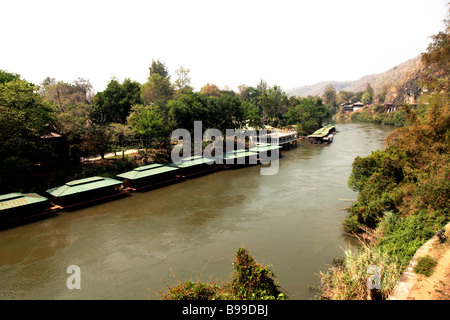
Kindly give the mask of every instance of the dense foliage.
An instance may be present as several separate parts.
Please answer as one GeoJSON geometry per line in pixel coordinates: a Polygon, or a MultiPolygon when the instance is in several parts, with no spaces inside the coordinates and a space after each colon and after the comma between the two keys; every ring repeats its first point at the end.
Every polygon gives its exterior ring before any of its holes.
{"type": "MultiPolygon", "coordinates": [[[[0,172],[0,194],[12,192],[43,192],[47,188],[80,176],[84,172],[92,172],[79,163],[81,158],[100,155],[102,160],[107,152],[123,152],[128,149],[140,149],[144,163],[158,160],[168,161],[171,146],[170,141],[171,132],[179,127],[193,131],[194,121],[202,121],[202,129],[216,128],[226,135],[226,129],[246,128],[250,127],[258,129],[266,125],[281,127],[295,124],[301,133],[308,134],[319,128],[324,118],[330,116],[329,107],[319,98],[298,99],[289,98],[279,86],[270,87],[262,79],[256,87],[240,86],[238,94],[231,90],[221,90],[214,84],[207,84],[196,93],[190,85],[189,69],[181,67],[176,71],[178,79],[171,83],[169,71],[163,62],[152,60],[147,82],[142,84],[127,78],[122,82],[115,78],[111,79],[104,91],[95,93],[89,80],[79,78],[71,84],[48,77],[38,86],[21,79],[20,75],[0,70],[0,172]]],[[[107,163],[112,175],[121,167],[120,163],[107,163]]]]}
{"type": "Polygon", "coordinates": [[[415,110],[406,105],[402,108],[407,120],[407,125],[391,133],[386,140],[386,147],[383,151],[378,150],[366,157],[357,157],[353,164],[353,169],[348,182],[350,187],[359,193],[357,201],[349,208],[349,214],[344,223],[344,227],[347,232],[363,235],[369,233],[376,241],[353,253],[346,252],[346,256],[339,265],[322,275],[321,298],[332,299],[367,299],[365,284],[367,277],[367,264],[380,266],[382,284],[381,295],[385,299],[393,287],[392,277],[397,280],[419,247],[450,221],[450,84],[448,62],[450,29],[447,20],[445,32],[433,37],[434,41],[423,56],[423,61],[428,64],[427,74],[422,79],[423,92],[422,101],[422,109],[415,110]],[[347,288],[360,288],[355,290],[347,288]]]}
{"type": "Polygon", "coordinates": [[[238,248],[234,262],[233,261],[234,272],[230,281],[221,286],[214,282],[212,283],[195,282],[191,281],[179,282],[175,287],[169,286],[167,293],[160,292],[165,300],[286,300],[285,294],[280,289],[276,277],[269,266],[265,267],[254,260],[249,251],[243,248],[238,248]]]}

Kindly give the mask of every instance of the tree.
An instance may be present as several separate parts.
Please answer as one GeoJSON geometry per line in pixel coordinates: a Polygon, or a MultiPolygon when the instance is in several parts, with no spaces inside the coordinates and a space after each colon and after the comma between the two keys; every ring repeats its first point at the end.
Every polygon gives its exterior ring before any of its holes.
{"type": "Polygon", "coordinates": [[[37,87],[23,80],[19,79],[18,75],[0,72],[0,151],[0,193],[16,192],[22,190],[25,186],[30,191],[30,174],[33,167],[32,164],[40,163],[51,155],[46,145],[42,143],[40,136],[49,132],[53,126],[55,122],[54,110],[50,104],[42,99],[42,98],[37,92],[37,87]]]}
{"type": "Polygon", "coordinates": [[[109,132],[110,130],[111,136],[111,143],[122,151],[122,157],[124,157],[124,153],[126,149],[128,139],[132,137],[134,133],[130,127],[128,125],[119,123],[111,123],[108,127],[109,132]]]}
{"type": "Polygon", "coordinates": [[[427,46],[427,52],[421,54],[422,60],[425,64],[430,65],[438,69],[440,69],[442,74],[447,75],[450,73],[450,19],[446,18],[444,21],[445,29],[432,37],[432,42],[427,46]]]}
{"type": "Polygon", "coordinates": [[[97,124],[89,120],[86,125],[86,129],[84,132],[82,141],[81,146],[82,153],[86,156],[90,156],[100,154],[102,160],[104,158],[105,154],[111,146],[112,137],[111,133],[106,125],[97,124]]]}
{"type": "Polygon", "coordinates": [[[169,116],[173,129],[178,128],[183,128],[193,133],[194,125],[194,121],[202,121],[204,126],[209,127],[211,116],[210,106],[208,106],[208,96],[197,92],[184,94],[177,99],[170,100],[167,105],[169,116]]]}
{"type": "Polygon", "coordinates": [[[330,84],[325,89],[323,96],[324,103],[329,107],[332,113],[335,113],[337,105],[337,97],[335,88],[330,84]]]}
{"type": "Polygon", "coordinates": [[[95,94],[93,112],[95,121],[100,124],[106,124],[115,122],[124,124],[130,112],[132,104],[133,105],[142,103],[140,94],[141,92],[141,85],[137,82],[127,78],[121,83],[116,79],[112,79],[108,84],[106,89],[102,92],[95,94]]]}
{"type": "Polygon", "coordinates": [[[189,91],[193,91],[193,89],[190,85],[191,83],[191,79],[189,75],[190,69],[185,69],[182,65],[177,71],[176,69],[177,79],[174,84],[174,89],[182,93],[185,93],[189,91]]]}
{"type": "Polygon", "coordinates": [[[285,113],[286,123],[294,125],[292,124],[300,125],[305,134],[309,134],[323,126],[322,121],[331,115],[330,108],[324,104],[321,99],[305,98],[301,98],[299,104],[285,113]]]}
{"type": "Polygon", "coordinates": [[[354,93],[349,91],[341,90],[337,95],[337,101],[336,101],[338,105],[342,105],[342,104],[350,102],[351,99],[354,95],[354,93]]]}
{"type": "Polygon", "coordinates": [[[156,61],[152,59],[152,63],[150,68],[149,66],[149,69],[150,73],[149,78],[151,78],[151,76],[155,74],[159,74],[162,78],[167,78],[170,83],[170,77],[169,72],[163,61],[162,63],[159,59],[156,61]]]}
{"type": "Polygon", "coordinates": [[[366,90],[364,93],[361,98],[361,102],[365,103],[366,104],[370,104],[373,102],[374,98],[374,91],[370,84],[368,82],[366,86],[366,90]],[[363,101],[364,99],[365,101],[365,102],[363,101]]]}
{"type": "Polygon", "coordinates": [[[200,93],[208,96],[212,96],[219,97],[221,94],[221,92],[219,88],[214,84],[209,83],[207,84],[201,88],[200,93]]]}
{"type": "Polygon", "coordinates": [[[288,98],[286,93],[278,86],[274,85],[274,87],[263,90],[259,98],[260,102],[261,109],[266,117],[272,121],[272,124],[276,126],[281,119],[282,121],[282,114],[286,112],[289,104],[288,98]]]}
{"type": "Polygon", "coordinates": [[[169,134],[169,128],[167,122],[163,117],[161,111],[159,107],[153,104],[154,105],[137,105],[133,106],[130,114],[127,119],[127,123],[132,130],[138,135],[142,137],[147,137],[151,143],[151,139],[160,139],[167,138],[169,134]]]}
{"type": "Polygon", "coordinates": [[[361,102],[366,105],[366,104],[370,104],[372,99],[370,98],[372,98],[368,92],[364,92],[364,93],[361,98],[361,102]]]}
{"type": "Polygon", "coordinates": [[[48,133],[51,129],[55,122],[54,110],[51,105],[42,99],[40,95],[36,93],[37,87],[25,81],[15,78],[12,80],[0,85],[0,142],[0,154],[4,156],[19,156],[30,157],[30,159],[35,159],[35,154],[39,153],[41,146],[39,140],[40,135],[48,133]]]}
{"type": "Polygon", "coordinates": [[[147,83],[143,84],[141,91],[142,103],[145,105],[156,104],[161,107],[164,107],[168,100],[172,99],[173,93],[173,88],[168,78],[163,76],[158,73],[152,73],[147,83]]]}

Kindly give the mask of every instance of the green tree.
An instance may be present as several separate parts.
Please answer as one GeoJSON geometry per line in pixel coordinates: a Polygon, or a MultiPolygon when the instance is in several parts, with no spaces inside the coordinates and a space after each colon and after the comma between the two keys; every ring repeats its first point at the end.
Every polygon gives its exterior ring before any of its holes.
{"type": "Polygon", "coordinates": [[[173,88],[168,78],[164,77],[158,73],[152,73],[147,82],[142,85],[141,93],[142,101],[144,105],[156,104],[161,107],[164,107],[167,102],[172,98],[173,94],[173,88]]]}
{"type": "Polygon", "coordinates": [[[112,79],[108,84],[106,89],[102,92],[97,93],[94,98],[93,112],[95,121],[100,124],[106,124],[115,122],[124,124],[130,112],[132,104],[133,105],[142,103],[140,94],[141,90],[141,85],[137,82],[127,78],[121,83],[116,79],[112,79]]]}
{"type": "Polygon", "coordinates": [[[163,78],[167,78],[170,84],[170,77],[169,72],[164,62],[163,62],[158,59],[156,61],[152,59],[152,63],[150,68],[149,66],[149,79],[152,75],[157,74],[158,74],[163,78]]]}
{"type": "Polygon", "coordinates": [[[302,129],[305,134],[309,134],[323,126],[323,120],[331,116],[331,112],[329,107],[323,103],[322,99],[305,98],[299,99],[299,104],[293,108],[291,107],[284,115],[287,124],[294,125],[299,125],[302,129]]]}
{"type": "Polygon", "coordinates": [[[30,174],[35,164],[40,163],[50,156],[48,147],[41,141],[40,136],[49,132],[55,123],[55,118],[54,111],[50,104],[42,99],[42,98],[37,92],[37,87],[23,80],[19,80],[19,75],[0,73],[2,79],[0,85],[0,193],[14,192],[21,191],[24,187],[31,188],[30,183],[30,174]]]}
{"type": "Polygon", "coordinates": [[[152,139],[160,140],[168,138],[169,134],[169,127],[167,122],[162,115],[162,113],[159,107],[153,104],[154,105],[137,105],[133,106],[130,114],[127,119],[127,123],[129,126],[135,133],[143,138],[147,138],[151,146],[152,139]]]}
{"type": "Polygon", "coordinates": [[[183,93],[192,92],[193,88],[189,85],[191,85],[191,79],[189,75],[190,70],[185,68],[182,65],[177,71],[176,69],[177,79],[174,84],[174,87],[176,91],[182,94],[183,93]]]}
{"type": "Polygon", "coordinates": [[[323,96],[324,103],[330,108],[332,114],[334,114],[336,112],[337,108],[337,97],[335,88],[330,84],[325,89],[323,96]]]}

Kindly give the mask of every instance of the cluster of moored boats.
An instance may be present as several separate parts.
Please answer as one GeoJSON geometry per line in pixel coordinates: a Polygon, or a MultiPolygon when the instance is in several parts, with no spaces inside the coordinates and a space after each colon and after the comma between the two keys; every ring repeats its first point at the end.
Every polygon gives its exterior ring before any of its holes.
{"type": "Polygon", "coordinates": [[[160,164],[156,163],[142,166],[116,176],[117,179],[97,176],[71,181],[57,187],[46,190],[45,196],[35,193],[12,193],[0,195],[0,228],[6,228],[56,214],[61,210],[67,210],[114,198],[129,192],[158,187],[219,170],[226,169],[232,169],[261,163],[260,156],[270,154],[273,150],[283,148],[280,146],[267,143],[259,143],[254,148],[233,150],[225,153],[220,158],[224,160],[216,162],[217,158],[208,158],[201,155],[190,156],[169,164],[160,164]]]}

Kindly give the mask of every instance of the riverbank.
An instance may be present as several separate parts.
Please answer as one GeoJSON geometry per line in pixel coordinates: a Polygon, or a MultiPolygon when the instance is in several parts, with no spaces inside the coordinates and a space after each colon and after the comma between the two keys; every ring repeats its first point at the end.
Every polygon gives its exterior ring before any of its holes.
{"type": "MultiPolygon", "coordinates": [[[[387,300],[450,300],[450,240],[442,243],[434,236],[421,247],[416,253],[410,262],[407,268],[389,296],[387,300]],[[415,270],[415,268],[425,256],[430,258],[437,264],[431,268],[432,274],[430,275],[418,274],[415,270]]],[[[450,222],[445,228],[447,236],[450,232],[450,222]]]]}
{"type": "Polygon", "coordinates": [[[394,129],[390,126],[362,123],[337,123],[338,132],[332,144],[311,144],[300,140],[298,147],[283,152],[283,157],[278,161],[279,169],[275,176],[261,175],[261,166],[255,166],[234,170],[225,170],[157,189],[130,193],[120,199],[68,212],[61,212],[60,216],[0,232],[0,282],[8,289],[0,291],[0,299],[140,299],[161,300],[158,292],[178,283],[172,275],[184,282],[189,280],[207,282],[229,279],[230,265],[237,248],[244,247],[250,250],[255,260],[266,266],[270,264],[282,287],[291,300],[312,300],[317,292],[309,290],[318,285],[317,273],[355,239],[342,234],[342,223],[346,215],[345,209],[356,195],[347,185],[353,159],[358,155],[368,155],[372,151],[383,147],[385,137],[394,129]],[[65,285],[67,279],[66,270],[72,264],[81,268],[81,290],[68,290],[65,285]],[[318,236],[326,232],[326,237],[318,236]]]}

